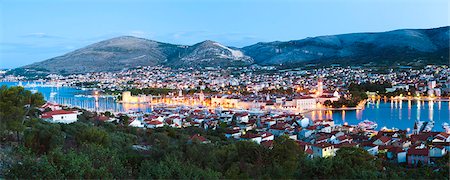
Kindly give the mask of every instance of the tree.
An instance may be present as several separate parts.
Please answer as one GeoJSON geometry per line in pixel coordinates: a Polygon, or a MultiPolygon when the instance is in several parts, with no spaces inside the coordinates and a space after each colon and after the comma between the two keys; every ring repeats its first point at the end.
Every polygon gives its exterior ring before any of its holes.
{"type": "Polygon", "coordinates": [[[31,149],[35,152],[42,154],[47,152],[55,148],[62,146],[64,142],[64,136],[62,132],[61,133],[61,128],[59,124],[52,124],[44,122],[40,120],[35,120],[31,122],[31,128],[25,130],[24,135],[24,142],[25,146],[31,149]]]}
{"type": "Polygon", "coordinates": [[[7,130],[16,132],[17,139],[20,140],[19,134],[24,128],[24,122],[29,111],[40,105],[44,104],[44,99],[41,93],[32,93],[22,87],[14,86],[8,88],[6,85],[0,86],[0,130],[7,130]]]}
{"type": "Polygon", "coordinates": [[[272,177],[279,178],[292,178],[299,166],[299,160],[304,156],[298,144],[294,141],[288,137],[283,135],[278,138],[274,141],[274,146],[271,152],[270,159],[272,162],[272,177]]]}
{"type": "Polygon", "coordinates": [[[140,171],[140,178],[143,179],[218,179],[221,177],[221,173],[212,170],[208,168],[203,169],[189,163],[184,163],[180,161],[181,157],[172,154],[167,156],[160,162],[144,161],[141,166],[140,171]]]}
{"type": "Polygon", "coordinates": [[[86,129],[85,129],[79,133],[76,137],[76,140],[79,145],[86,143],[98,144],[99,145],[107,146],[109,145],[111,141],[108,133],[102,129],[100,128],[94,127],[90,127],[86,129]]]}

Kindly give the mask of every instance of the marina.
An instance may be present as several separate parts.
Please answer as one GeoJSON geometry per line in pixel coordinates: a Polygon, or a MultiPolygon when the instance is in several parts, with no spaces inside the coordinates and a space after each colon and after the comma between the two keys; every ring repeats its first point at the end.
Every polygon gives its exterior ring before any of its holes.
{"type": "MultiPolygon", "coordinates": [[[[428,123],[433,123],[433,127],[429,126],[427,127],[433,131],[444,131],[443,123],[449,123],[450,111],[450,105],[448,101],[433,101],[417,100],[413,99],[405,100],[400,99],[396,100],[383,100],[379,99],[371,103],[367,103],[362,109],[350,110],[313,110],[303,114],[312,120],[325,119],[333,119],[336,124],[348,124],[357,125],[365,120],[374,121],[377,125],[374,129],[379,130],[383,128],[413,129],[416,121],[422,121],[428,123]]],[[[96,111],[103,112],[107,111],[114,112],[140,112],[147,113],[151,112],[155,105],[150,103],[118,103],[115,97],[110,95],[105,95],[95,94],[93,90],[82,90],[78,88],[63,86],[51,86],[47,85],[41,86],[35,86],[27,85],[35,83],[21,83],[25,88],[31,90],[35,90],[42,93],[47,101],[65,105],[72,107],[76,107],[92,111],[96,111]]],[[[0,85],[5,84],[9,86],[19,85],[19,82],[1,82],[0,85]]]]}

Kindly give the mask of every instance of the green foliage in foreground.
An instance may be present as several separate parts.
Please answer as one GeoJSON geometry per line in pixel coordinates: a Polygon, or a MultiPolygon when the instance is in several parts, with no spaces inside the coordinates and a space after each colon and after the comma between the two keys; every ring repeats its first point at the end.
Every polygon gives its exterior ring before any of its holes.
{"type": "Polygon", "coordinates": [[[275,140],[273,149],[269,149],[252,142],[223,139],[222,134],[197,128],[176,129],[168,128],[162,128],[148,131],[118,125],[104,124],[100,123],[96,125],[88,122],[79,122],[67,125],[51,124],[38,120],[34,120],[27,123],[28,128],[24,134],[25,146],[19,146],[12,155],[17,160],[7,172],[7,178],[49,178],[53,179],[70,178],[122,178],[167,179],[212,179],[229,178],[233,179],[254,178],[274,178],[278,179],[295,178],[305,179],[318,178],[322,179],[349,178],[367,179],[386,178],[448,178],[448,162],[443,161],[435,167],[408,168],[394,164],[390,164],[372,156],[362,149],[358,148],[343,148],[338,151],[336,157],[309,159],[300,149],[296,142],[286,137],[280,137],[275,140]],[[198,133],[214,141],[209,144],[204,144],[188,141],[190,136],[198,133]],[[135,150],[131,147],[136,144],[145,145],[146,149],[135,150]]]}
{"type": "Polygon", "coordinates": [[[0,87],[0,130],[2,135],[8,131],[14,131],[18,133],[24,130],[24,124],[25,116],[34,115],[30,112],[37,112],[35,111],[29,111],[45,103],[42,94],[38,93],[34,94],[27,90],[22,87],[8,87],[4,85],[0,87]]]}

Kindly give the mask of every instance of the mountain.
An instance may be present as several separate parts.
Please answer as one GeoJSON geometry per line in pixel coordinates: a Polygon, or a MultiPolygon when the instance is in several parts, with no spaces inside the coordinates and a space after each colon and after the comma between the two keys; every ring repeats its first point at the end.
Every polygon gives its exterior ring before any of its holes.
{"type": "Polygon", "coordinates": [[[236,48],[227,47],[217,42],[208,40],[201,42],[194,45],[186,48],[181,55],[179,61],[176,61],[175,66],[179,65],[190,66],[195,66],[199,65],[204,66],[225,66],[242,65],[249,64],[253,63],[253,59],[251,57],[247,56],[240,50],[236,48]]]}
{"type": "Polygon", "coordinates": [[[323,36],[283,42],[275,41],[277,42],[259,43],[249,46],[243,48],[243,52],[253,58],[255,63],[263,65],[289,64],[304,63],[347,63],[351,64],[372,63],[391,65],[395,62],[404,62],[420,60],[430,61],[443,64],[448,64],[449,50],[449,27],[443,27],[432,29],[407,29],[378,33],[357,33],[337,35],[323,36]]]}
{"type": "Polygon", "coordinates": [[[105,71],[118,71],[124,68],[129,68],[139,66],[157,65],[166,61],[175,54],[179,52],[181,48],[179,46],[170,44],[153,41],[145,39],[128,36],[123,36],[99,42],[63,55],[40,62],[25,66],[23,68],[28,68],[45,69],[53,73],[79,73],[105,71]]]}
{"type": "Polygon", "coordinates": [[[43,70],[48,73],[61,73],[65,74],[110,71],[119,71],[125,68],[132,68],[138,66],[166,65],[175,67],[192,66],[220,66],[224,67],[229,66],[247,65],[253,63],[252,58],[243,54],[239,49],[225,46],[213,41],[205,41],[191,46],[170,44],[139,38],[128,36],[123,36],[99,42],[63,55],[40,62],[21,67],[25,69],[36,69],[43,70]]]}
{"type": "Polygon", "coordinates": [[[251,64],[268,65],[286,65],[290,67],[301,66],[307,63],[321,64],[325,65],[337,63],[344,65],[360,65],[368,63],[375,65],[392,65],[396,63],[407,65],[422,65],[430,63],[439,64],[449,64],[449,46],[450,26],[431,29],[406,29],[375,33],[357,33],[323,36],[283,42],[278,41],[272,42],[259,43],[241,48],[228,47],[216,42],[208,40],[190,46],[170,44],[128,36],[119,37],[99,42],[63,55],[19,68],[22,69],[43,71],[47,73],[80,73],[106,71],[119,71],[125,68],[131,68],[139,66],[163,65],[173,67],[193,67],[218,66],[222,67],[233,66],[246,66],[251,64]]]}

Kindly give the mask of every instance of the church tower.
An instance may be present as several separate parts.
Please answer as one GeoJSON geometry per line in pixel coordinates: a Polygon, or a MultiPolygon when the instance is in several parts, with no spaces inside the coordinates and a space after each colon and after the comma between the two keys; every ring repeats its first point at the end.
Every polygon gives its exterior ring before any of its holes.
{"type": "Polygon", "coordinates": [[[317,96],[322,96],[323,94],[323,82],[322,78],[320,78],[318,79],[317,92],[317,96]]]}

